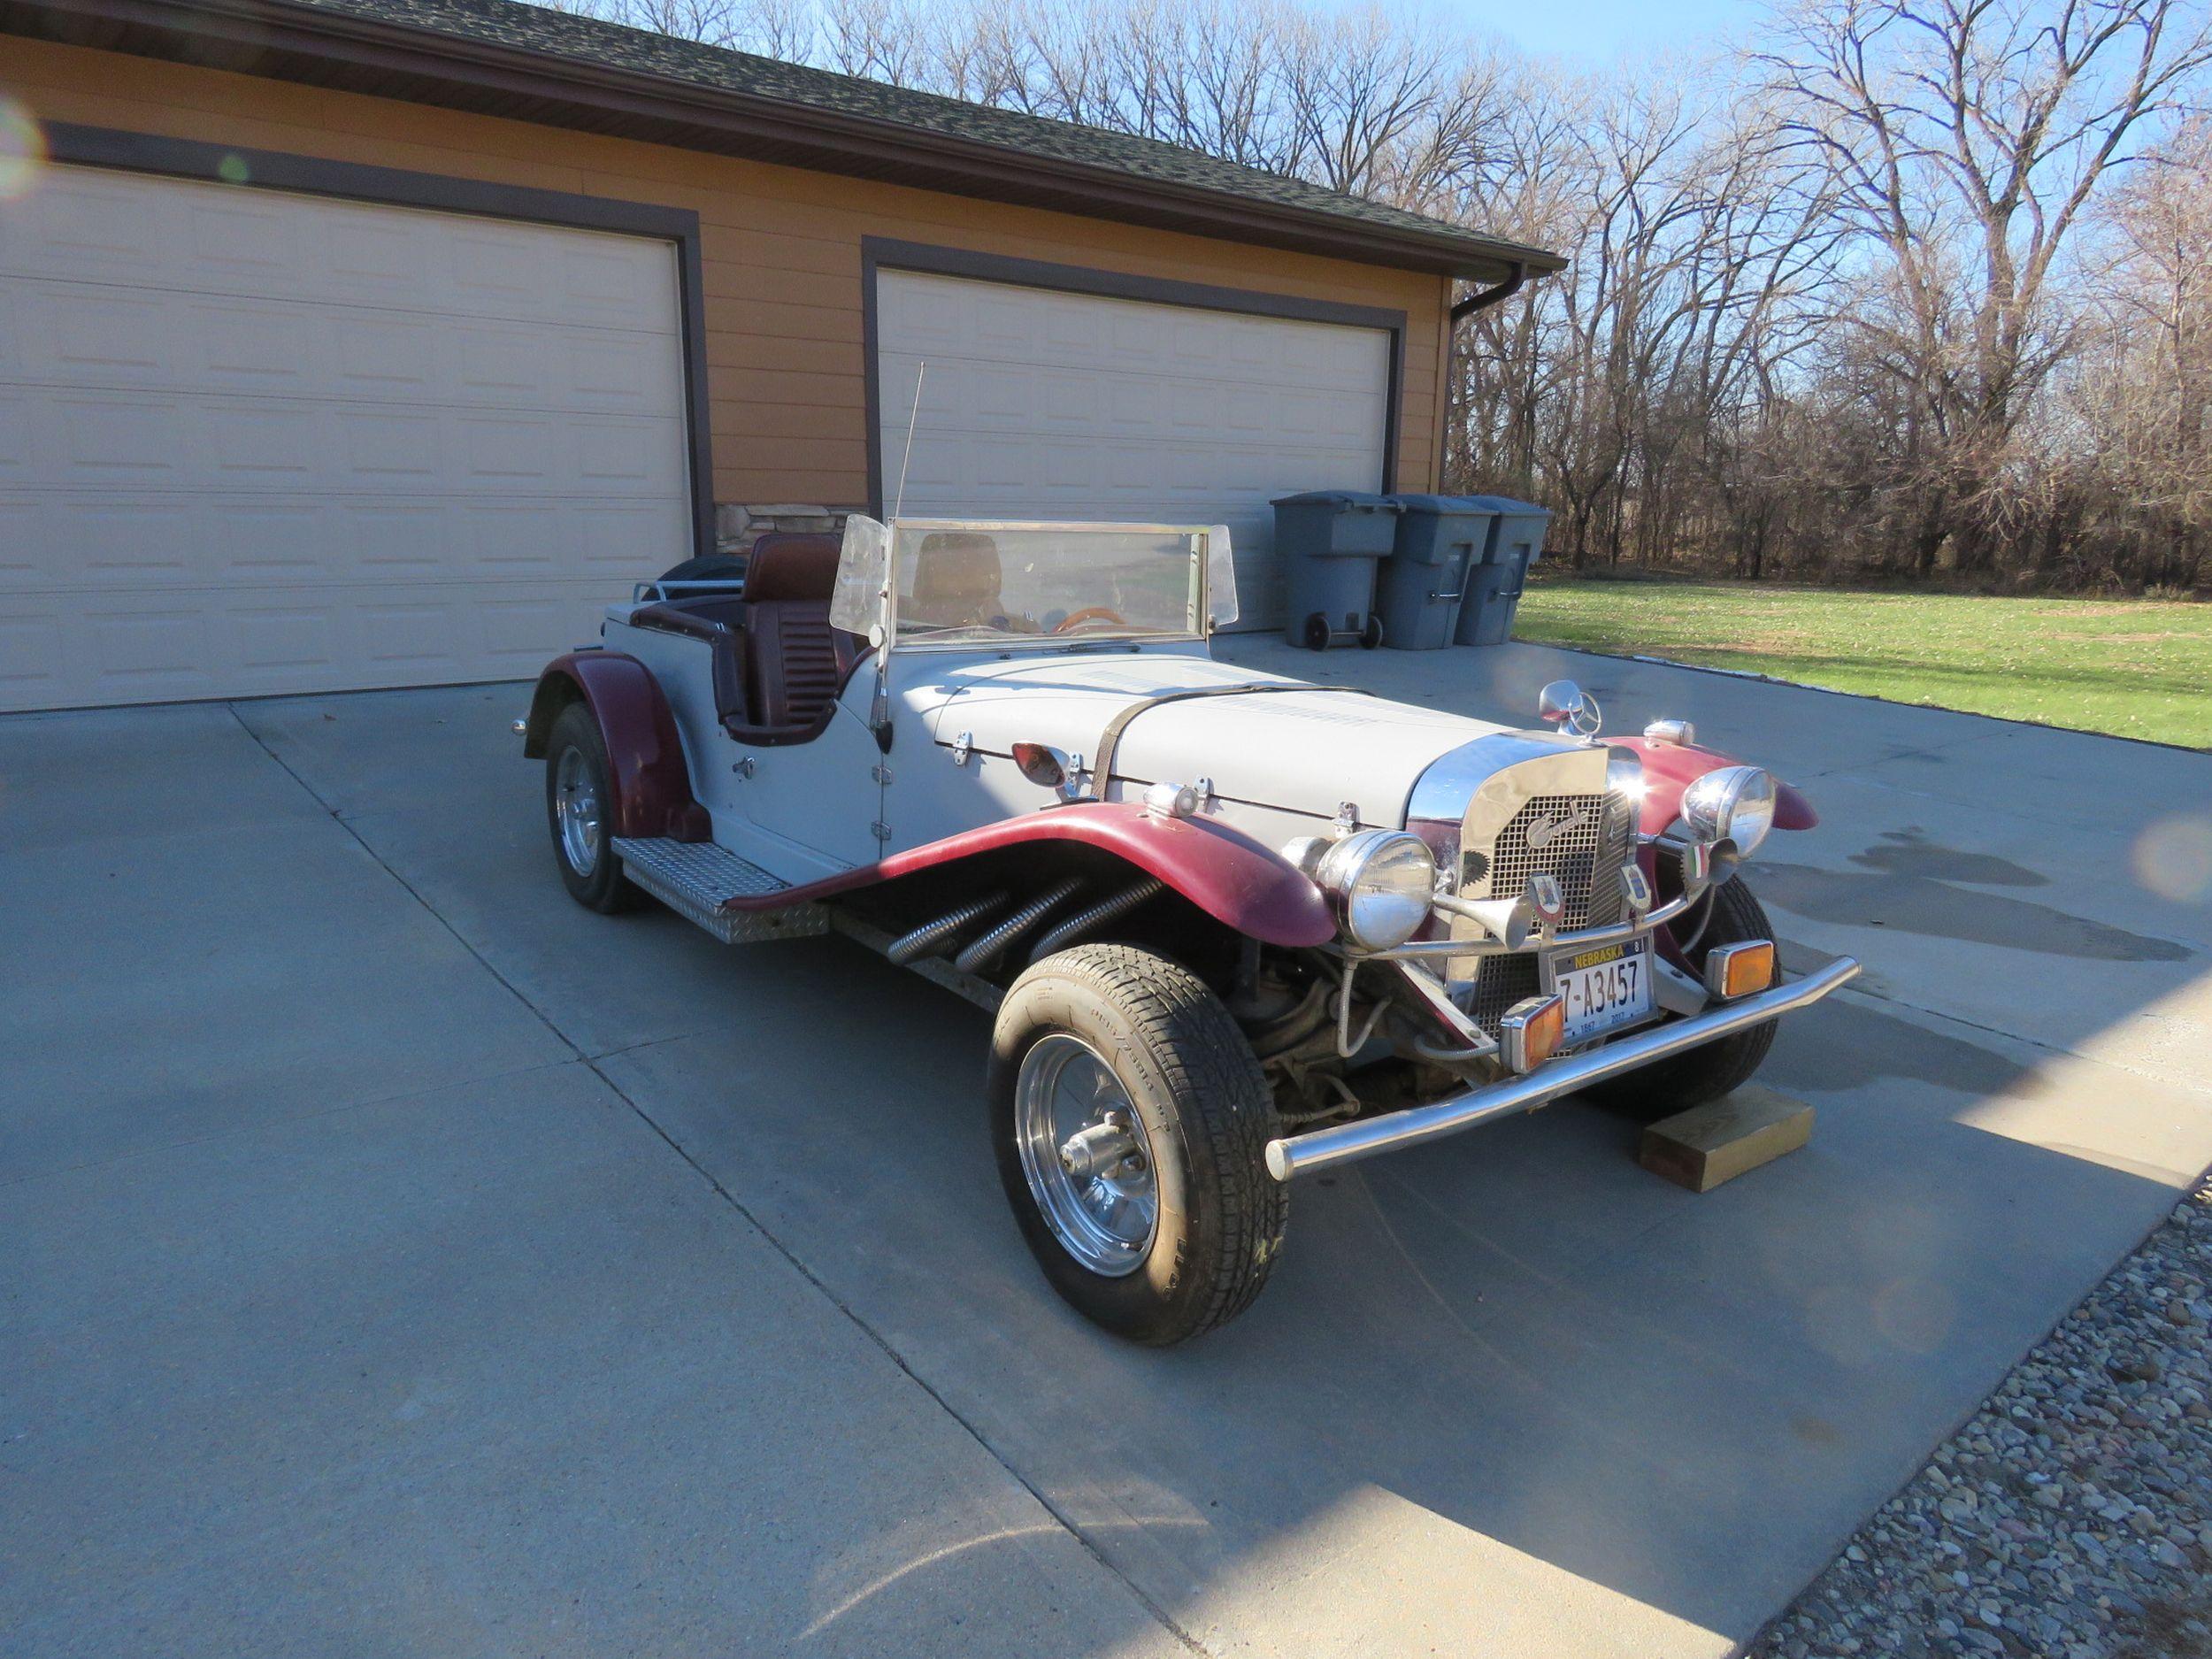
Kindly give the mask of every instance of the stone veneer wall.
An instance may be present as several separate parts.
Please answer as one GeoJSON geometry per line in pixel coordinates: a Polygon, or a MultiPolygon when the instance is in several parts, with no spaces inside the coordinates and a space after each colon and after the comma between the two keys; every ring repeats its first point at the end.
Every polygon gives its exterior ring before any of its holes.
{"type": "Polygon", "coordinates": [[[726,554],[749,553],[757,537],[769,531],[841,534],[848,510],[802,503],[718,503],[716,510],[717,551],[726,554]]]}

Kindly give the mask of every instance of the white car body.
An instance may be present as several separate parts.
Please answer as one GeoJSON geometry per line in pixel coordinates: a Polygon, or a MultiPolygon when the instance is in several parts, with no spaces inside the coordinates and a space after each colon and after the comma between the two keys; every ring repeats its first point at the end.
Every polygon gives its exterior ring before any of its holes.
{"type": "Polygon", "coordinates": [[[518,731],[547,767],[547,818],[564,881],[578,902],[609,914],[654,896],[732,944],[838,931],[995,1011],[989,1093],[1002,1182],[1048,1277],[1091,1318],[1143,1341],[1178,1341],[1233,1316],[1264,1279],[1283,1229],[1282,1185],[1306,1172],[1454,1133],[1583,1087],[1634,1087],[1648,1103],[1707,1099],[1742,1082],[1763,1059],[1778,1015],[1817,1001],[1857,972],[1847,958],[1785,984],[1764,912],[1732,874],[1772,827],[1809,827],[1811,810],[1764,772],[1698,749],[1685,722],[1601,742],[1595,705],[1567,681],[1545,687],[1539,730],[1521,730],[1211,660],[1209,625],[1228,608],[1226,533],[1198,527],[853,520],[841,547],[801,537],[756,553],[742,583],[660,581],[607,613],[601,644],[551,664],[518,731]]]}

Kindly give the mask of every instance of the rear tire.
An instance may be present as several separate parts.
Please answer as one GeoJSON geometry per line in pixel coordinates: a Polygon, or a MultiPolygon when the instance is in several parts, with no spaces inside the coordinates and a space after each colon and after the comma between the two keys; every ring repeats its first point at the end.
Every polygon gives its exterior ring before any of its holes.
{"type": "Polygon", "coordinates": [[[1373,650],[1380,647],[1384,641],[1384,629],[1379,615],[1371,615],[1361,633],[1359,642],[1363,649],[1373,650]]]}
{"type": "MultiPolygon", "coordinates": [[[[1644,1122],[1654,1122],[1725,1094],[1750,1079],[1768,1056],[1779,1021],[1770,1020],[1594,1086],[1584,1091],[1589,1099],[1644,1122]]],[[[1739,877],[1715,889],[1706,926],[1687,958],[1694,972],[1701,972],[1712,946],[1774,937],[1771,925],[1756,898],[1739,877]]]]}
{"type": "Polygon", "coordinates": [[[560,877],[572,897],[591,910],[610,914],[634,908],[644,895],[628,879],[611,844],[616,802],[606,750],[596,719],[587,704],[578,700],[564,708],[554,722],[546,750],[546,800],[549,827],[560,877]]]}
{"type": "Polygon", "coordinates": [[[1332,633],[1327,618],[1322,613],[1317,612],[1309,615],[1302,626],[1302,635],[1303,643],[1307,649],[1317,652],[1326,651],[1332,641],[1332,633]]]}
{"type": "Polygon", "coordinates": [[[1263,1148],[1278,1129],[1270,1091],[1248,1043],[1220,1000],[1186,967],[1131,946],[1089,944],[1056,954],[1029,968],[1010,987],[996,1016],[987,1085],[993,1138],[1004,1188],[1025,1240],[1053,1287],[1080,1313],[1114,1333],[1148,1346],[1171,1346],[1215,1328],[1240,1314],[1261,1292],[1281,1246],[1287,1214],[1287,1189],[1266,1172],[1263,1148]],[[1118,1118],[1131,1155],[1096,1178],[1070,1173],[1057,1154],[1072,1133],[1115,1130],[1118,1118]]]}

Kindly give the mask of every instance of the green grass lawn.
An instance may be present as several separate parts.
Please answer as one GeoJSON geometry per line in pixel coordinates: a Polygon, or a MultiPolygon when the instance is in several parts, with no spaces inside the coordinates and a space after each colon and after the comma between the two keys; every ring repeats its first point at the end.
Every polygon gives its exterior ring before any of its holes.
{"type": "Polygon", "coordinates": [[[1517,638],[1752,672],[1838,690],[2093,731],[2212,749],[2212,604],[2006,598],[1724,584],[1539,580],[1530,583],[1517,613],[1517,638]]]}

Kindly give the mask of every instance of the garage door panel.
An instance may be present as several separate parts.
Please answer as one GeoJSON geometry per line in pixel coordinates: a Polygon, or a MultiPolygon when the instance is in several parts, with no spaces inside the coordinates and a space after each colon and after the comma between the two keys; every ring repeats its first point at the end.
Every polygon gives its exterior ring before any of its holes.
{"type": "Polygon", "coordinates": [[[0,415],[0,428],[19,426],[27,463],[0,457],[0,485],[57,493],[160,488],[180,495],[276,493],[328,495],[434,494],[457,497],[681,498],[687,489],[681,420],[552,411],[533,414],[448,409],[377,411],[307,402],[118,393],[50,395],[33,421],[27,405],[42,388],[20,388],[24,408],[0,415]]]}
{"type": "Polygon", "coordinates": [[[652,332],[675,332],[677,279],[666,243],[271,192],[246,191],[79,168],[54,168],[46,185],[0,219],[0,271],[26,277],[319,307],[345,305],[536,323],[636,329],[649,317],[652,332]]]}
{"type": "Polygon", "coordinates": [[[9,380],[59,389],[276,396],[432,406],[513,407],[609,413],[666,412],[670,377],[661,366],[676,354],[674,332],[655,336],[664,345],[641,349],[640,332],[574,328],[549,339],[541,328],[497,319],[393,311],[328,311],[297,303],[81,286],[56,280],[18,279],[0,288],[0,373],[9,380]]]}
{"type": "Polygon", "coordinates": [[[593,638],[606,599],[603,584],[571,580],[531,584],[526,593],[498,582],[446,584],[403,599],[380,588],[330,588],[303,598],[296,589],[256,595],[207,589],[162,595],[157,604],[141,595],[42,595],[0,602],[0,699],[22,708],[288,693],[534,675],[549,656],[548,639],[571,645],[593,638]]]}
{"type": "Polygon", "coordinates": [[[603,604],[691,550],[691,503],[675,252],[662,242],[61,166],[0,220],[0,709],[526,676],[552,654],[593,636],[603,604]]]}

